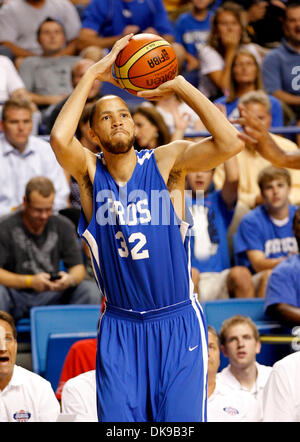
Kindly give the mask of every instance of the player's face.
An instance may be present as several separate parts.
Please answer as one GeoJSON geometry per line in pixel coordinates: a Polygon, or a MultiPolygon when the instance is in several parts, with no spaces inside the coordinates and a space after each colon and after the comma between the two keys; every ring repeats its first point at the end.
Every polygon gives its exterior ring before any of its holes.
{"type": "Polygon", "coordinates": [[[55,22],[45,22],[40,30],[39,38],[39,42],[43,49],[47,54],[54,53],[59,50],[64,46],[65,42],[65,35],[62,27],[59,23],[55,22]]]}
{"type": "Polygon", "coordinates": [[[13,332],[10,325],[5,321],[0,319],[0,385],[9,381],[12,375],[14,367],[16,361],[17,349],[17,343],[13,336],[13,332]]]}
{"type": "Polygon", "coordinates": [[[255,82],[257,75],[257,67],[255,62],[252,57],[245,54],[242,54],[238,55],[235,61],[233,69],[233,74],[234,78],[237,83],[250,83],[255,82]]]}
{"type": "Polygon", "coordinates": [[[270,209],[280,209],[288,206],[289,201],[290,187],[286,181],[283,177],[279,177],[275,179],[265,184],[264,183],[262,195],[264,199],[266,206],[270,209]]]}
{"type": "Polygon", "coordinates": [[[260,351],[261,346],[260,342],[255,339],[253,331],[249,324],[243,323],[239,323],[241,324],[236,324],[229,327],[226,333],[226,340],[225,345],[222,345],[222,349],[225,356],[229,358],[231,365],[237,368],[246,368],[250,366],[255,362],[256,356],[260,351]]]}
{"type": "Polygon", "coordinates": [[[213,333],[209,332],[208,333],[208,375],[210,375],[215,376],[218,371],[220,363],[220,352],[217,338],[213,333]]]}
{"type": "Polygon", "coordinates": [[[264,128],[268,130],[271,126],[271,122],[272,118],[271,114],[262,103],[254,102],[253,103],[249,103],[245,105],[246,109],[250,111],[252,113],[256,115],[256,116],[261,122],[264,126],[264,128]]]}
{"type": "Polygon", "coordinates": [[[31,113],[28,109],[8,108],[6,115],[5,120],[2,121],[1,128],[4,133],[6,138],[10,144],[19,150],[22,151],[25,147],[32,129],[32,120],[31,113]]]}
{"type": "Polygon", "coordinates": [[[209,188],[212,181],[213,175],[213,170],[209,170],[211,171],[189,173],[186,177],[188,186],[192,191],[194,194],[198,189],[198,191],[202,190],[205,194],[207,192],[209,188]]]}
{"type": "Polygon", "coordinates": [[[133,117],[136,129],[136,140],[139,146],[144,149],[149,149],[158,147],[157,143],[158,137],[158,128],[153,124],[142,114],[136,113],[133,117]]]}
{"type": "Polygon", "coordinates": [[[98,102],[97,109],[94,118],[92,134],[94,142],[98,142],[103,149],[113,154],[123,154],[128,152],[133,147],[134,139],[134,123],[129,110],[123,100],[116,98],[106,98],[106,97],[98,102]]]}
{"type": "Polygon", "coordinates": [[[38,191],[35,190],[31,192],[29,200],[24,199],[24,210],[23,214],[24,216],[24,220],[34,231],[38,232],[43,231],[49,219],[52,215],[52,212],[54,200],[54,192],[47,197],[42,196],[38,191]]]}
{"type": "Polygon", "coordinates": [[[296,6],[298,7],[289,8],[287,11],[286,15],[286,19],[284,23],[284,28],[285,36],[293,43],[297,45],[300,45],[300,6],[296,6]]]}

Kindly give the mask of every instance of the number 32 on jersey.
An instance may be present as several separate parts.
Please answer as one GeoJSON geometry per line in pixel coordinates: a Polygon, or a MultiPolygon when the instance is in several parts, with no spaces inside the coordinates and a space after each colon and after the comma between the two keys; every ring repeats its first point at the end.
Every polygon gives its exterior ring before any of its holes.
{"type": "Polygon", "coordinates": [[[139,232],[132,233],[128,238],[128,246],[123,234],[121,231],[118,231],[115,236],[116,239],[120,241],[120,246],[118,249],[119,256],[123,258],[127,258],[130,253],[133,260],[145,259],[149,258],[149,253],[148,249],[143,249],[147,242],[146,237],[143,233],[139,232]],[[129,250],[130,245],[135,243],[135,245],[129,250]]]}

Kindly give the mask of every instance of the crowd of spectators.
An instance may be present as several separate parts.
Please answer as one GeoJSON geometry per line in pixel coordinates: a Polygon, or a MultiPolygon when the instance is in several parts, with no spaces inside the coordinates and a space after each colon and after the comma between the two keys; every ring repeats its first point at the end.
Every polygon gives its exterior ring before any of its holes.
{"type": "MultiPolygon", "coordinates": [[[[89,67],[103,57],[120,37],[132,32],[159,34],[173,45],[178,59],[179,72],[219,108],[231,122],[238,123],[242,108],[255,115],[262,128],[287,155],[300,149],[300,132],[286,131],[287,126],[300,127],[300,1],[149,0],[1,0],[0,9],[0,310],[7,312],[0,315],[0,381],[2,356],[9,359],[13,371],[16,351],[15,321],[27,317],[32,306],[58,303],[101,304],[102,296],[92,276],[91,259],[85,245],[79,241],[76,230],[81,206],[77,183],[57,162],[49,143],[50,133],[56,118],[70,94],[89,67]]],[[[300,173],[291,168],[276,167],[249,143],[244,150],[214,170],[189,174],[186,178],[186,204],[195,219],[191,247],[192,278],[199,302],[231,298],[265,298],[265,314],[288,326],[300,325],[299,234],[300,173]]],[[[290,419],[273,406],[288,364],[278,362],[273,369],[260,367],[254,357],[261,349],[256,326],[247,318],[238,316],[230,322],[224,323],[219,337],[216,330],[209,327],[208,420],[241,421],[290,419]],[[229,365],[219,374],[220,350],[229,358],[229,365]],[[241,362],[248,355],[250,363],[241,362]]],[[[153,103],[130,95],[112,85],[95,81],[75,135],[87,149],[97,154],[97,146],[89,134],[89,118],[92,105],[105,93],[118,94],[128,102],[136,127],[135,149],[152,149],[176,139],[198,139],[207,135],[206,128],[191,108],[174,96],[153,103]]],[[[76,415],[78,420],[96,421],[95,403],[88,409],[79,408],[95,391],[93,364],[76,373],[62,381],[58,398],[62,403],[62,413],[76,415]]],[[[39,380],[18,368],[12,379],[10,371],[0,387],[9,396],[9,383],[33,383],[32,392],[39,388],[39,380]]],[[[57,419],[58,405],[47,384],[40,383],[53,407],[52,421],[57,419]]],[[[45,420],[42,409],[46,402],[39,411],[32,411],[35,420],[45,420]]],[[[290,389],[279,390],[288,397],[290,389]]],[[[291,415],[291,419],[299,420],[299,414],[291,415]]],[[[295,355],[291,363],[299,363],[295,355]]]]}

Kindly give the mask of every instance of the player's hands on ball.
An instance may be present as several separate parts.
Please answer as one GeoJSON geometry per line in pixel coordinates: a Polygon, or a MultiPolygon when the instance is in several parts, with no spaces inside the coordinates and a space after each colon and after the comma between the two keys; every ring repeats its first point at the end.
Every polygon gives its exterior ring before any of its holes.
{"type": "Polygon", "coordinates": [[[176,89],[176,86],[183,78],[180,74],[173,79],[163,83],[158,87],[154,89],[141,91],[138,92],[137,95],[148,100],[154,101],[159,100],[162,98],[167,98],[173,95],[176,89]]]}
{"type": "Polygon", "coordinates": [[[113,76],[112,71],[112,67],[120,51],[125,48],[128,44],[130,39],[131,39],[133,35],[132,33],[123,37],[116,42],[109,53],[104,57],[96,63],[89,68],[95,75],[97,80],[110,82],[116,86],[121,87],[117,80],[113,76]]]}

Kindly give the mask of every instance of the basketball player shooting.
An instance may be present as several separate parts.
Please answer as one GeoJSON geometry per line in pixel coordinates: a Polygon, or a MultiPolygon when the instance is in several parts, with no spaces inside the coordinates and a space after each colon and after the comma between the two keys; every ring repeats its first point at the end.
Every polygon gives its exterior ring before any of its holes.
{"type": "Polygon", "coordinates": [[[105,96],[98,100],[92,113],[90,134],[99,147],[99,154],[95,155],[81,145],[74,135],[89,92],[96,79],[117,84],[112,74],[112,67],[118,54],[128,43],[132,34],[118,40],[109,54],[88,69],[67,101],[57,119],[51,134],[51,145],[60,164],[77,180],[80,190],[82,209],[79,232],[90,247],[96,281],[106,297],[107,305],[99,327],[96,369],[97,389],[97,405],[99,421],[151,422],[193,422],[206,420],[206,383],[208,358],[206,326],[202,310],[193,292],[189,251],[189,235],[190,225],[184,217],[184,186],[186,173],[214,168],[244,148],[237,131],[211,102],[181,76],[177,76],[154,90],[138,93],[149,99],[161,97],[176,93],[197,113],[212,136],[199,142],[176,141],[153,150],[135,151],[133,147],[135,132],[134,123],[126,103],[117,96],[105,96]]]}

